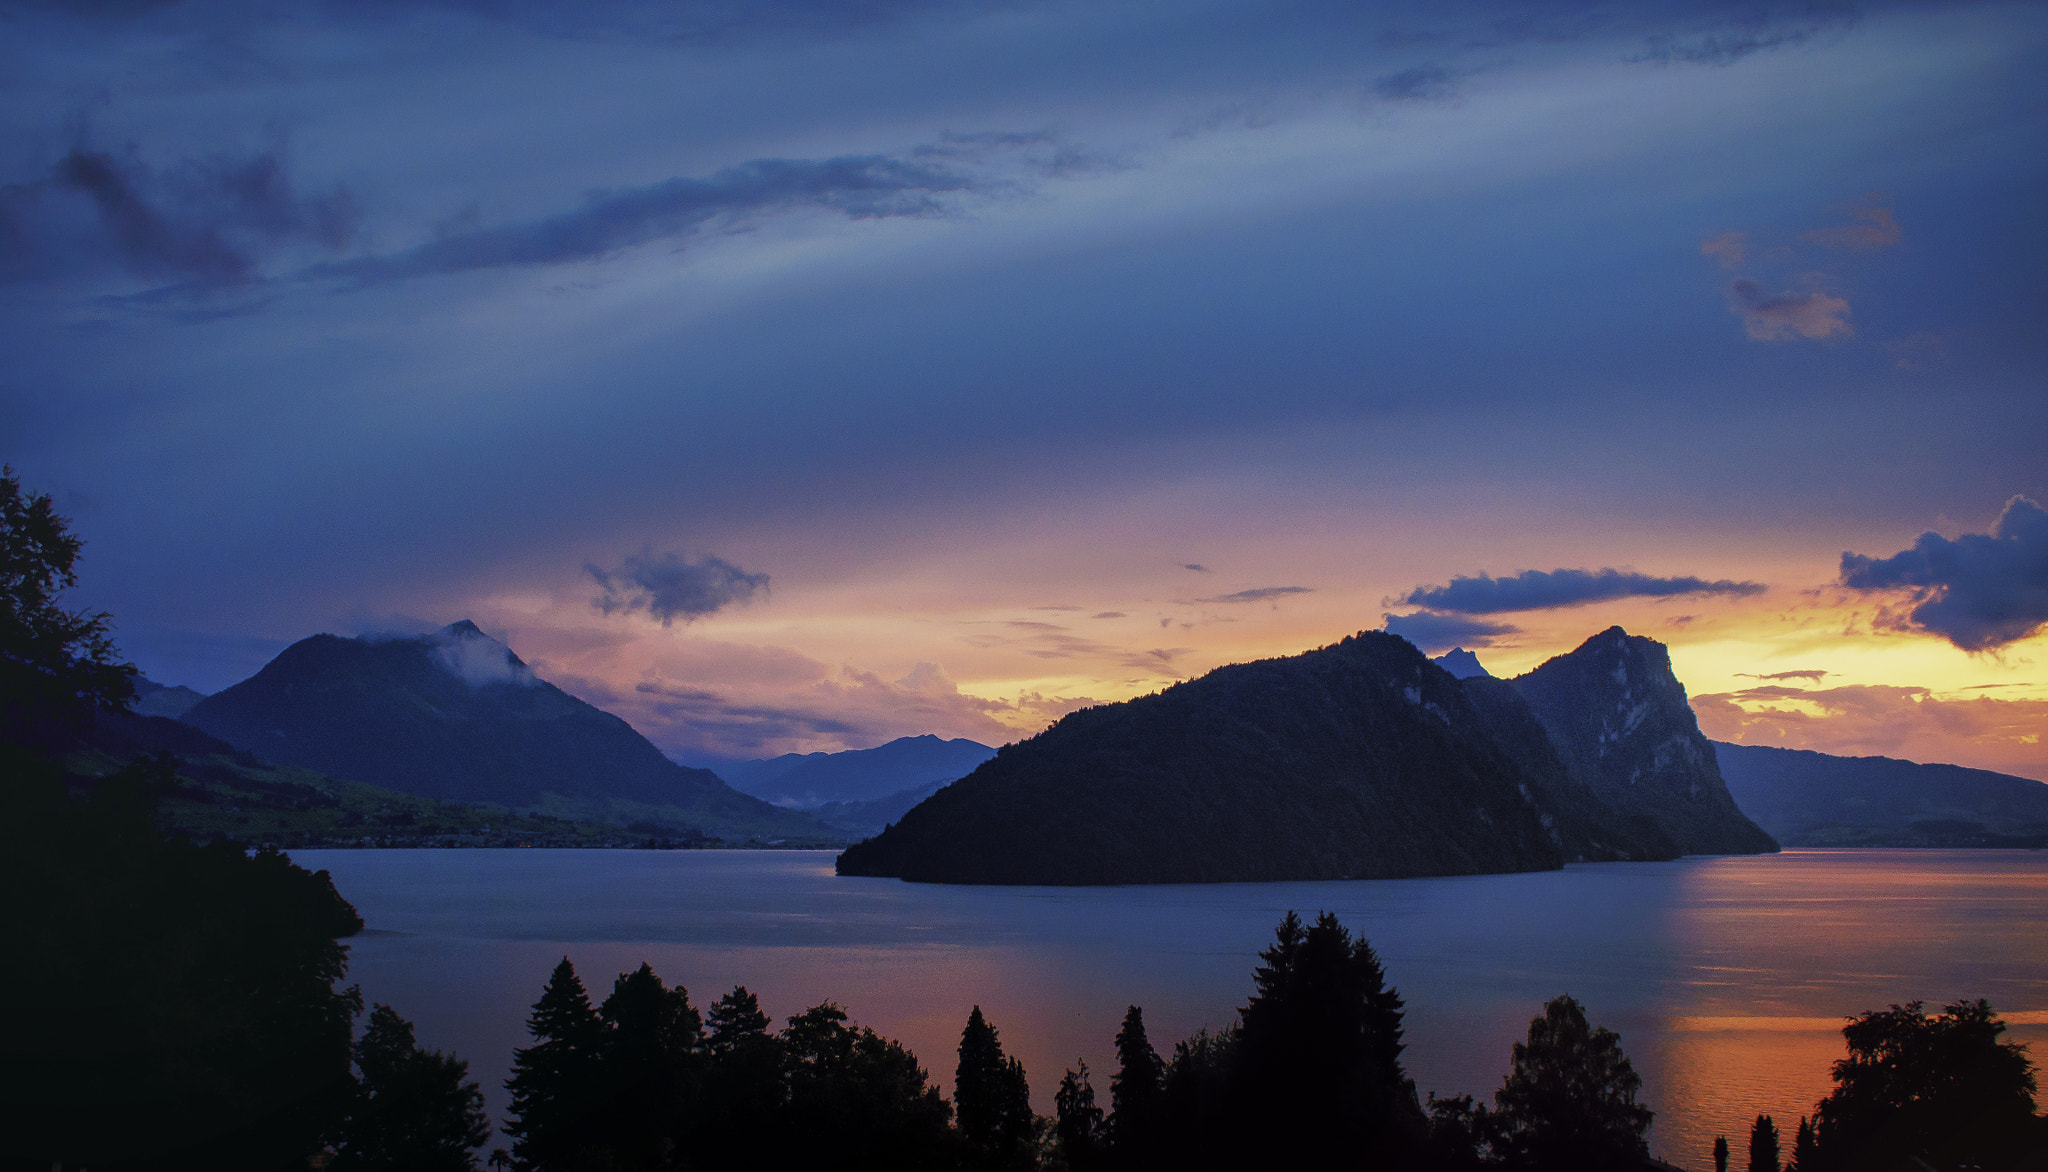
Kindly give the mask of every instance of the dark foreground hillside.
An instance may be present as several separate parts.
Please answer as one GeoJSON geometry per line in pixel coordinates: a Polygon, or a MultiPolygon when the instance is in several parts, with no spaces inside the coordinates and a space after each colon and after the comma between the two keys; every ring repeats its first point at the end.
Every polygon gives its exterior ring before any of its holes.
{"type": "Polygon", "coordinates": [[[1500,699],[1510,711],[1481,711],[1454,678],[1398,637],[1370,631],[1303,655],[1227,667],[1151,696],[1073,713],[1036,737],[1007,747],[972,774],[935,794],[882,834],[842,853],[840,873],[948,882],[1078,884],[1378,878],[1540,870],[1580,857],[1669,857],[1669,841],[1617,815],[1567,778],[1553,755],[1532,744],[1534,721],[1511,696],[1500,699]],[[1502,722],[1521,728],[1520,755],[1489,731],[1502,722]]]}

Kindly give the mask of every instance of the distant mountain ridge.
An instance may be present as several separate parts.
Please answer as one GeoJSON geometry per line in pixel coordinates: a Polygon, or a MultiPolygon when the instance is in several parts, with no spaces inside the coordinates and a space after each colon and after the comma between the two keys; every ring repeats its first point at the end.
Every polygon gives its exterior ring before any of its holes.
{"type": "Polygon", "coordinates": [[[1593,664],[1607,681],[1585,700],[1589,712],[1644,710],[1627,729],[1562,755],[1549,745],[1551,724],[1575,738],[1586,733],[1568,704],[1545,721],[1515,686],[1486,677],[1460,681],[1396,635],[1366,632],[1297,656],[1229,666],[1147,697],[1072,713],[1038,736],[1000,749],[996,757],[911,810],[893,828],[842,853],[840,873],[951,882],[1090,884],[1394,877],[1548,869],[1571,859],[1674,857],[1681,843],[1727,832],[1712,850],[1775,849],[1769,837],[1743,819],[1717,780],[1693,772],[1696,730],[1675,681],[1644,680],[1633,690],[1604,660],[1616,653],[1640,670],[1659,662],[1650,641],[1602,633],[1537,682],[1538,699],[1551,704],[1553,681],[1580,680],[1593,664]],[[1617,809],[1607,798],[1615,766],[1624,764],[1623,795],[1657,800],[1617,809]],[[1685,719],[1677,720],[1664,704],[1674,688],[1685,719]]]}
{"type": "Polygon", "coordinates": [[[1792,846],[2048,846],[2048,784],[2016,776],[1946,764],[1923,764],[1883,757],[1841,757],[1811,751],[1715,742],[1713,746],[1729,789],[1745,812],[1781,841],[1792,846]]]}
{"type": "Polygon", "coordinates": [[[930,734],[899,738],[871,749],[784,755],[776,758],[717,766],[716,771],[732,788],[778,805],[808,810],[831,803],[863,803],[891,798],[911,790],[932,788],[961,778],[995,754],[996,749],[968,739],[945,740],[930,734]]]}
{"type": "Polygon", "coordinates": [[[817,823],[729,789],[713,772],[676,765],[623,721],[543,682],[510,650],[465,619],[426,637],[348,639],[323,633],[292,644],[256,675],[195,704],[184,721],[258,757],[427,797],[528,809],[575,802],[586,815],[618,802],[682,810],[702,829],[818,834],[817,823]]]}

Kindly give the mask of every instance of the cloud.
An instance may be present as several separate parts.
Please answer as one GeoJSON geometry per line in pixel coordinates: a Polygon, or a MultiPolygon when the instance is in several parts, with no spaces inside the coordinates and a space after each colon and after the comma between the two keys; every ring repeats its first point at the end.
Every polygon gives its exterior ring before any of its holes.
{"type": "Polygon", "coordinates": [[[1748,238],[1745,232],[1729,231],[1702,242],[1700,246],[1701,254],[1715,258],[1720,267],[1726,270],[1732,270],[1740,267],[1746,258],[1748,249],[1748,238]]]}
{"type": "Polygon", "coordinates": [[[1811,750],[1846,756],[1886,756],[1921,762],[1946,763],[1989,769],[2048,781],[2048,748],[2042,744],[2041,732],[2048,727],[2048,700],[1942,699],[1925,687],[1857,685],[1815,690],[1769,685],[1735,692],[1698,695],[1690,700],[1703,732],[1712,739],[1736,743],[1811,750]]]}
{"type": "Polygon", "coordinates": [[[1426,653],[1437,654],[1457,646],[1472,648],[1491,646],[1496,638],[1520,633],[1520,629],[1512,625],[1468,618],[1458,615],[1422,611],[1407,615],[1384,614],[1385,631],[1405,639],[1426,653]]]}
{"type": "Polygon", "coordinates": [[[1967,652],[1989,651],[2029,637],[2048,625],[2048,513],[2026,497],[2016,496],[2007,501],[1990,534],[1965,534],[1952,541],[1932,532],[1923,533],[1912,548],[1880,560],[1846,551],[1841,560],[1840,585],[1860,591],[1905,591],[1914,605],[1907,614],[1884,613],[1879,626],[1936,633],[1967,652]]]}
{"type": "Polygon", "coordinates": [[[1831,673],[1825,670],[1813,669],[1799,669],[1766,674],[1744,673],[1737,674],[1763,681],[1804,680],[1816,685],[1831,673]]]}
{"type": "Polygon", "coordinates": [[[650,551],[626,557],[619,568],[610,571],[589,563],[584,569],[603,589],[591,604],[606,614],[644,610],[666,627],[680,617],[686,624],[733,604],[750,602],[756,593],[768,589],[769,575],[761,573],[749,573],[722,559],[710,555],[695,563],[676,553],[655,554],[650,551]]]}
{"type": "Polygon", "coordinates": [[[1125,612],[1113,611],[1102,611],[1091,616],[1092,619],[1115,619],[1127,617],[1125,612]]]}
{"type": "Polygon", "coordinates": [[[1803,45],[1827,33],[1842,31],[1856,24],[1860,16],[1853,5],[1823,3],[1810,6],[1802,17],[1788,20],[1775,18],[1766,12],[1730,21],[1708,31],[1673,34],[1659,34],[1649,37],[1645,50],[1631,60],[1665,64],[1680,63],[1727,67],[1756,53],[1803,45]]]}
{"type": "Polygon", "coordinates": [[[440,661],[449,671],[472,686],[506,683],[530,687],[539,683],[535,673],[502,642],[465,623],[454,625],[436,632],[430,637],[440,661]]]}
{"type": "Polygon", "coordinates": [[[111,264],[137,277],[169,280],[202,288],[243,284],[258,278],[263,253],[297,244],[334,252],[352,243],[361,216],[357,202],[345,186],[308,196],[295,189],[280,148],[241,155],[220,153],[191,159],[165,171],[154,171],[137,160],[77,145],[54,164],[45,179],[0,188],[0,282],[59,278],[111,264]]]}
{"type": "MultiPolygon", "coordinates": [[[[1800,337],[1819,340],[1837,336],[1854,337],[1854,328],[1847,320],[1851,310],[1846,300],[1817,289],[1802,291],[1793,290],[1767,295],[1756,281],[1744,277],[1731,283],[1728,290],[1731,310],[1741,316],[1748,336],[1757,341],[1788,341],[1800,337]]],[[[1821,279],[1818,274],[1809,274],[1804,280],[1815,284],[1821,279]]]]}
{"type": "Polygon", "coordinates": [[[1275,586],[1248,589],[1218,596],[1196,599],[1201,603],[1224,604],[1234,604],[1251,603],[1276,599],[1287,596],[1313,592],[1311,588],[1296,586],[1275,586]]]}
{"type": "Polygon", "coordinates": [[[302,275],[367,283],[494,268],[551,265],[597,259],[645,243],[687,237],[717,222],[735,228],[765,215],[810,209],[835,212],[851,219],[932,216],[946,210],[940,196],[976,190],[978,182],[953,171],[881,154],[813,159],[756,159],[701,178],[677,177],[638,187],[595,192],[576,210],[525,222],[454,233],[401,253],[314,266],[302,275]]]}
{"type": "Polygon", "coordinates": [[[1398,602],[1439,611],[1484,614],[1571,607],[1622,597],[1669,597],[1695,595],[1749,596],[1764,592],[1768,587],[1756,582],[1702,579],[1697,577],[1659,577],[1605,568],[1595,571],[1562,568],[1551,572],[1529,571],[1497,579],[1483,573],[1476,577],[1457,576],[1446,586],[1418,586],[1398,602]]]}
{"type": "Polygon", "coordinates": [[[1831,249],[1862,252],[1879,250],[1900,244],[1904,236],[1891,209],[1881,196],[1872,194],[1838,208],[1849,216],[1853,223],[1808,231],[1801,234],[1801,238],[1831,249]]]}
{"type": "Polygon", "coordinates": [[[1373,91],[1383,98],[1396,101],[1430,101],[1446,99],[1454,94],[1453,75],[1443,67],[1432,63],[1418,66],[1377,78],[1373,83],[1373,91]]]}
{"type": "Polygon", "coordinates": [[[1183,564],[1183,568],[1190,571],[1201,573],[1208,573],[1213,572],[1205,565],[1194,563],[1183,564]]]}

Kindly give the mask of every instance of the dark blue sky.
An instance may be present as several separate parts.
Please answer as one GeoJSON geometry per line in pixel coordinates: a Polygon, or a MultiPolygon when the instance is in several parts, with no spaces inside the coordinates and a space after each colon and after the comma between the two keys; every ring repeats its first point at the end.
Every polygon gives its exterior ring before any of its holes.
{"type": "Polygon", "coordinates": [[[1668,641],[1716,736],[1956,759],[2048,776],[2048,756],[2022,730],[2048,723],[2033,537],[1993,532],[2011,497],[2048,501],[2048,298],[2046,14],[2035,5],[1882,6],[1114,3],[1071,4],[0,4],[0,456],[65,507],[89,542],[81,600],[115,613],[123,646],[155,678],[218,689],[303,634],[419,628],[474,616],[561,684],[622,713],[672,751],[704,759],[869,743],[911,731],[1005,739],[1089,698],[1120,698],[1235,659],[1299,650],[1402,615],[1412,636],[1476,641],[1497,670],[1523,670],[1616,620],[1668,641]],[[2007,541],[1973,576],[1853,585],[1840,559],[1901,555],[1928,533],[2007,541]],[[1486,574],[1509,609],[1416,608],[1486,574]],[[1994,645],[1965,647],[1939,618],[1982,603],[1994,645]],[[1782,670],[1829,672],[1791,702],[1742,681],[1782,670]],[[1562,570],[1610,585],[1585,599],[1524,589],[1562,570]]]}

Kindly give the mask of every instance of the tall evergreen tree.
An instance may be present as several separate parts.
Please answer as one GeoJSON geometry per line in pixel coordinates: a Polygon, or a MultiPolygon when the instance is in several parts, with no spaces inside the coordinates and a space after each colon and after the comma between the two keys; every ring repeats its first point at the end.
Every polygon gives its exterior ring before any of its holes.
{"type": "Polygon", "coordinates": [[[514,1051],[513,1072],[505,1084],[511,1096],[510,1115],[503,1129],[515,1139],[512,1152],[522,1167],[537,1169],[572,1168],[600,1143],[603,1127],[601,1081],[605,1027],[566,955],[553,971],[527,1022],[536,1045],[514,1051]]]}
{"type": "Polygon", "coordinates": [[[1802,1116],[1796,1131],[1792,1160],[1787,1165],[1788,1170],[1797,1169],[1801,1172],[1817,1172],[1823,1162],[1817,1151],[1816,1136],[1810,1118],[1802,1116]]]}
{"type": "Polygon", "coordinates": [[[1780,1159],[1780,1135],[1771,1117],[1766,1115],[1759,1115],[1753,1123],[1749,1138],[1747,1172],[1781,1172],[1780,1159]]]}
{"type": "Polygon", "coordinates": [[[1246,1143],[1237,1158],[1305,1166],[1327,1165],[1332,1161],[1390,1163],[1422,1139],[1428,1127],[1401,1066],[1403,1006],[1398,993],[1386,987],[1384,969],[1366,940],[1353,938],[1331,913],[1324,913],[1308,928],[1290,911],[1254,973],[1255,995],[1241,1011],[1235,1078],[1246,1143]]]}
{"type": "Polygon", "coordinates": [[[690,1106],[685,1146],[704,1168],[740,1167],[757,1161],[765,1139],[783,1125],[788,1091],[785,1069],[788,1058],[782,1038],[768,1031],[770,1019],[760,1008],[757,996],[744,986],[737,986],[708,1007],[706,1044],[710,1057],[703,1090],[690,1106]]]}
{"type": "Polygon", "coordinates": [[[998,1034],[976,1004],[963,1031],[956,1074],[954,1105],[962,1137],[985,1156],[991,1168],[1027,1168],[1033,1163],[1037,1121],[1031,1110],[1027,1080],[1021,1063],[1003,1053],[998,1034]]]}
{"type": "Polygon", "coordinates": [[[1057,1147],[1070,1172],[1088,1172],[1100,1163],[1105,1145],[1104,1113],[1097,1104],[1085,1061],[1080,1061],[1078,1070],[1066,1071],[1055,1094],[1057,1147]]]}
{"type": "Polygon", "coordinates": [[[1715,1172],[1727,1172],[1730,1155],[1730,1147],[1725,1136],[1716,1136],[1712,1149],[1712,1155],[1715,1166],[1715,1172]]]}
{"type": "Polygon", "coordinates": [[[1133,1165],[1142,1161],[1151,1150],[1160,1115],[1165,1065],[1147,1037],[1140,1006],[1130,1005],[1114,1041],[1119,1066],[1111,1081],[1111,1116],[1109,1126],[1110,1141],[1122,1164],[1133,1165]]]}
{"type": "Polygon", "coordinates": [[[472,1150],[485,1142],[491,1134],[479,1085],[465,1078],[468,1062],[417,1046],[412,1025],[386,1005],[374,1006],[362,1037],[353,1045],[359,1085],[329,1168],[337,1172],[467,1172],[478,1167],[472,1150]]]}
{"type": "Polygon", "coordinates": [[[606,1144],[625,1167],[660,1167],[669,1161],[676,1147],[677,1108],[692,1092],[705,1059],[702,1022],[682,986],[669,989],[645,962],[633,974],[621,974],[597,1014],[605,1026],[602,1067],[604,1129],[606,1144]]]}
{"type": "Polygon", "coordinates": [[[1546,1004],[1544,1014],[1531,1021],[1527,1042],[1513,1045],[1511,1071],[1496,1094],[1494,1149],[1508,1168],[1538,1170],[1569,1168],[1585,1172],[1638,1172],[1648,1154],[1644,1136],[1652,1120],[1652,1111],[1634,1101],[1642,1083],[1611,1031],[1590,1026],[1578,1001],[1562,995],[1546,1004]]]}

